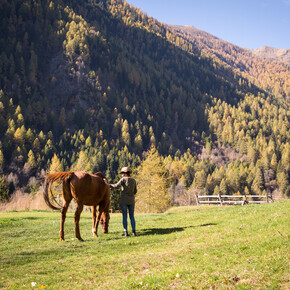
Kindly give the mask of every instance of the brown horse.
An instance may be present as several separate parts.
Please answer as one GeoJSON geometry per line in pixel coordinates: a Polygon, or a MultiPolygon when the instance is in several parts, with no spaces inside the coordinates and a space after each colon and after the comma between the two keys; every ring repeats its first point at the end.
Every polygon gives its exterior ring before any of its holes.
{"type": "Polygon", "coordinates": [[[92,206],[93,223],[93,227],[92,231],[94,236],[97,237],[98,225],[100,221],[103,227],[103,232],[107,234],[110,215],[109,217],[110,197],[110,187],[105,177],[102,173],[91,174],[80,171],[73,172],[59,172],[46,175],[45,178],[43,194],[45,202],[51,208],[55,210],[61,210],[61,221],[59,235],[62,242],[64,239],[64,224],[69,204],[74,197],[77,206],[74,217],[76,237],[80,240],[83,241],[80,234],[79,225],[80,216],[84,205],[92,206]],[[52,204],[49,199],[48,189],[54,181],[62,181],[64,205],[61,207],[57,207],[52,204]],[[97,216],[96,213],[96,207],[99,206],[97,216]]]}

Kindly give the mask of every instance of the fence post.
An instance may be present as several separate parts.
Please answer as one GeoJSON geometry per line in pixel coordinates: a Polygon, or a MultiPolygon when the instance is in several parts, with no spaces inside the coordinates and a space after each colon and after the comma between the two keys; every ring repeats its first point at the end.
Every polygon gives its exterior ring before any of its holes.
{"type": "Polygon", "coordinates": [[[244,204],[248,203],[246,194],[244,194],[244,199],[242,205],[246,205],[244,204]]]}
{"type": "Polygon", "coordinates": [[[196,205],[198,206],[199,205],[198,196],[199,195],[195,194],[196,200],[196,205]]]}
{"type": "Polygon", "coordinates": [[[221,194],[218,194],[219,199],[221,207],[223,205],[221,197],[221,194]]]}

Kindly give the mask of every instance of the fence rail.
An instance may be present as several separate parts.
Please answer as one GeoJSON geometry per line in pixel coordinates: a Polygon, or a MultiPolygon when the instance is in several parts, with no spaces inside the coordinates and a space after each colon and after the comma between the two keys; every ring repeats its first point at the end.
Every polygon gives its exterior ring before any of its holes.
{"type": "Polygon", "coordinates": [[[216,195],[195,195],[196,199],[196,204],[198,205],[203,204],[207,204],[228,205],[238,205],[253,204],[257,204],[268,203],[269,201],[269,196],[267,195],[216,195]],[[250,199],[256,199],[254,200],[248,200],[250,199]]]}

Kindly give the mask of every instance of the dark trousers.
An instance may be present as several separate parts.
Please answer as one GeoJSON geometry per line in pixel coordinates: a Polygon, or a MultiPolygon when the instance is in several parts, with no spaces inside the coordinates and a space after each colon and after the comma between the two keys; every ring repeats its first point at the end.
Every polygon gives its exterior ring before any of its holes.
{"type": "Polygon", "coordinates": [[[127,231],[127,225],[128,227],[127,218],[127,210],[129,211],[129,215],[131,223],[132,231],[135,231],[135,226],[134,210],[135,206],[133,205],[128,205],[120,204],[121,209],[123,218],[123,225],[124,231],[127,231]]]}

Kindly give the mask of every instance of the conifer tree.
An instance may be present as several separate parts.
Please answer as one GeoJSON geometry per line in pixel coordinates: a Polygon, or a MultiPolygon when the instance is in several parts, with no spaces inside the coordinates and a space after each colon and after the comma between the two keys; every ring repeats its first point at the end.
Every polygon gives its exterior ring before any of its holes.
{"type": "Polygon", "coordinates": [[[4,156],[2,151],[0,147],[0,172],[3,170],[4,166],[4,156]]]}
{"type": "Polygon", "coordinates": [[[191,165],[186,164],[184,170],[184,175],[183,175],[185,179],[185,184],[187,188],[192,184],[195,172],[194,171],[194,166],[189,166],[191,165]]]}
{"type": "Polygon", "coordinates": [[[20,128],[17,128],[16,132],[15,130],[14,136],[13,138],[15,143],[19,146],[23,146],[24,144],[24,136],[23,136],[20,128]]]}
{"type": "Polygon", "coordinates": [[[262,170],[260,166],[257,166],[256,171],[255,177],[253,181],[252,187],[251,187],[253,192],[258,195],[260,195],[261,194],[264,187],[264,179],[262,170]]]}
{"type": "Polygon", "coordinates": [[[272,155],[272,158],[270,163],[270,167],[275,173],[277,170],[277,164],[278,166],[277,157],[275,153],[272,155]]]}
{"type": "Polygon", "coordinates": [[[130,144],[130,140],[129,125],[127,120],[126,119],[123,123],[122,128],[122,139],[125,145],[129,146],[130,144]]]}
{"type": "Polygon", "coordinates": [[[55,153],[51,161],[51,162],[48,172],[48,173],[52,173],[59,172],[63,171],[63,169],[60,161],[57,155],[55,153]]]}
{"type": "Polygon", "coordinates": [[[54,148],[53,143],[51,139],[48,139],[44,149],[44,152],[47,157],[47,158],[51,158],[52,154],[53,154],[54,148]]]}
{"type": "Polygon", "coordinates": [[[223,178],[220,184],[220,192],[222,195],[226,195],[228,194],[228,190],[226,182],[224,178],[223,178]]]}
{"type": "Polygon", "coordinates": [[[134,145],[137,151],[139,152],[141,151],[143,147],[143,143],[142,138],[140,134],[139,134],[135,137],[134,141],[134,145]]]}
{"type": "Polygon", "coordinates": [[[250,194],[250,192],[247,186],[245,186],[244,190],[244,194],[247,196],[251,195],[250,194]]]}
{"type": "Polygon", "coordinates": [[[213,195],[219,195],[220,193],[220,189],[218,185],[216,185],[214,190],[213,195]]]}
{"type": "Polygon", "coordinates": [[[177,184],[177,181],[182,177],[183,173],[183,163],[179,160],[175,160],[170,164],[169,174],[171,181],[177,184]]]}
{"type": "Polygon", "coordinates": [[[32,148],[34,151],[34,152],[38,152],[39,154],[41,147],[41,146],[40,142],[38,138],[37,138],[33,141],[32,148]]]}
{"type": "Polygon", "coordinates": [[[34,135],[31,129],[32,128],[29,128],[26,133],[26,134],[25,138],[30,146],[32,145],[35,139],[34,135]]]}
{"type": "Polygon", "coordinates": [[[35,50],[31,50],[31,55],[29,67],[29,79],[31,82],[31,83],[35,84],[37,80],[37,75],[38,65],[37,54],[33,51],[35,50]]]}
{"type": "Polygon", "coordinates": [[[206,182],[207,178],[205,170],[200,170],[202,171],[198,171],[195,173],[195,177],[193,183],[193,187],[200,190],[205,189],[206,185],[206,182]]]}
{"type": "Polygon", "coordinates": [[[289,197],[290,195],[290,190],[289,179],[287,175],[284,171],[277,173],[277,184],[281,193],[289,197]]]}
{"type": "Polygon", "coordinates": [[[90,161],[87,155],[84,151],[80,151],[79,156],[77,160],[73,165],[72,168],[73,171],[83,171],[87,172],[92,173],[92,171],[90,161]]]}
{"type": "Polygon", "coordinates": [[[27,161],[30,166],[32,169],[36,168],[37,165],[36,162],[34,154],[32,150],[31,149],[28,153],[28,159],[27,161]]]}
{"type": "Polygon", "coordinates": [[[248,161],[251,163],[255,164],[257,159],[257,152],[256,150],[253,146],[249,146],[248,153],[247,152],[248,161]]]}
{"type": "Polygon", "coordinates": [[[207,177],[206,186],[206,193],[208,194],[212,194],[214,192],[215,184],[215,183],[211,174],[210,173],[207,177]]]}
{"type": "Polygon", "coordinates": [[[92,147],[92,141],[90,136],[87,136],[89,137],[85,140],[85,144],[86,148],[88,148],[92,147]]]}
{"type": "Polygon", "coordinates": [[[286,172],[289,172],[290,168],[290,143],[286,143],[284,148],[282,152],[281,160],[282,166],[286,172]]]}
{"type": "Polygon", "coordinates": [[[43,144],[45,141],[45,136],[43,132],[44,131],[40,131],[40,132],[38,136],[39,141],[43,144]]]}
{"type": "Polygon", "coordinates": [[[24,118],[22,114],[20,112],[17,116],[17,124],[20,128],[21,127],[24,125],[24,118]]]}
{"type": "Polygon", "coordinates": [[[4,176],[0,176],[0,202],[4,202],[4,201],[8,200],[9,196],[9,188],[6,180],[4,176]]]}
{"type": "Polygon", "coordinates": [[[169,207],[170,203],[170,197],[167,191],[168,185],[168,181],[167,172],[156,148],[153,145],[148,152],[145,160],[142,161],[140,166],[137,170],[137,177],[136,177],[138,188],[138,192],[136,198],[136,210],[149,213],[156,212],[163,212],[169,207]]]}

